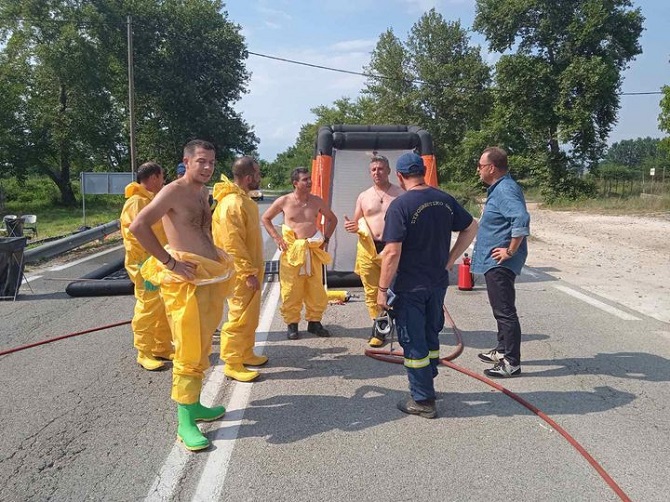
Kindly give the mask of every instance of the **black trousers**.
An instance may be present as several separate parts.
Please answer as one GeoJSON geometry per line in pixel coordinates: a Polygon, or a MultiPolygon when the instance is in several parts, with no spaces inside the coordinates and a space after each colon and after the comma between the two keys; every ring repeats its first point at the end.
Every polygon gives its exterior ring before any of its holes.
{"type": "Polygon", "coordinates": [[[484,274],[486,282],[489,301],[498,327],[496,350],[505,354],[507,361],[514,366],[520,365],[521,329],[515,305],[515,284],[516,274],[508,268],[502,267],[495,267],[484,274]]]}

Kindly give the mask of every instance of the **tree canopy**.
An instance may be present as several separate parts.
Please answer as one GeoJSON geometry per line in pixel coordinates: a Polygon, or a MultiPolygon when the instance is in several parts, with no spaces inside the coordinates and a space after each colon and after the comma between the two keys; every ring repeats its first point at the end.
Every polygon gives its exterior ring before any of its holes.
{"type": "Polygon", "coordinates": [[[622,72],[641,50],[639,43],[643,20],[640,9],[633,9],[629,0],[478,0],[474,28],[486,35],[490,50],[504,53],[496,66],[496,107],[506,110],[512,124],[521,126],[531,149],[544,151],[547,161],[546,180],[550,191],[564,185],[570,162],[588,166],[597,162],[605,148],[607,138],[616,121],[622,72]]]}
{"type": "Polygon", "coordinates": [[[14,126],[0,133],[0,160],[4,172],[37,172],[49,176],[60,189],[62,203],[69,205],[76,203],[71,183],[73,175],[84,170],[130,170],[127,61],[127,16],[132,16],[138,163],[154,159],[170,169],[180,160],[182,145],[195,136],[212,141],[217,147],[219,158],[229,158],[235,153],[253,151],[258,140],[249,126],[232,107],[246,89],[248,75],[243,62],[247,55],[240,27],[229,21],[220,1],[204,0],[93,0],[85,2],[74,0],[0,0],[0,69],[2,98],[0,102],[0,124],[14,126]]]}

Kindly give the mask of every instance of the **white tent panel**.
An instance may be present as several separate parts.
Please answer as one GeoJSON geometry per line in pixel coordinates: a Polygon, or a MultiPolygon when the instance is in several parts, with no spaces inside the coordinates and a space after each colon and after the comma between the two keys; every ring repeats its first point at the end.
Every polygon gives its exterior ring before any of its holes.
{"type": "MultiPolygon", "coordinates": [[[[331,193],[331,208],[338,218],[338,226],[329,243],[328,250],[333,257],[333,261],[328,269],[337,272],[353,272],[355,263],[357,236],[346,231],[344,227],[344,216],[353,217],[356,201],[361,192],[372,186],[372,182],[369,172],[369,164],[373,151],[351,150],[338,150],[333,152],[333,159],[331,193]]],[[[398,184],[394,167],[399,156],[411,150],[379,150],[374,153],[388,157],[391,168],[390,183],[398,184]]]]}

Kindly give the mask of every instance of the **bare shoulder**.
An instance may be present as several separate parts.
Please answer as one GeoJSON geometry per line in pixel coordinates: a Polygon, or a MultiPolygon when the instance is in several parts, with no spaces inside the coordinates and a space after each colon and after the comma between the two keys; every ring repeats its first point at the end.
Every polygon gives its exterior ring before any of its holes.
{"type": "Polygon", "coordinates": [[[392,184],[388,191],[389,195],[396,197],[404,193],[404,190],[400,187],[396,185],[392,184]]]}

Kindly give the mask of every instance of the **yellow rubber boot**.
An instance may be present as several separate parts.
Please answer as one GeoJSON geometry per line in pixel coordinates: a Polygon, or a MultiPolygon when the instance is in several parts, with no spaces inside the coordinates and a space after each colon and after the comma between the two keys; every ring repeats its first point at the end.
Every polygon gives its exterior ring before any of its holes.
{"type": "Polygon", "coordinates": [[[241,364],[232,364],[226,363],[224,367],[224,375],[232,379],[243,382],[249,382],[255,379],[259,376],[258,372],[250,370],[246,368],[241,364]]]}
{"type": "Polygon", "coordinates": [[[143,368],[149,371],[154,371],[160,369],[164,367],[164,363],[160,360],[156,359],[153,355],[149,355],[138,351],[137,361],[143,368]]]}
{"type": "Polygon", "coordinates": [[[268,362],[268,357],[263,355],[257,355],[252,352],[252,354],[244,359],[243,364],[251,366],[262,366],[268,362]]]}

